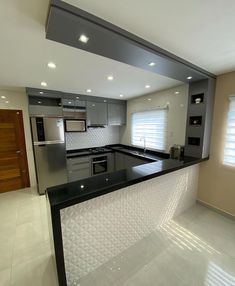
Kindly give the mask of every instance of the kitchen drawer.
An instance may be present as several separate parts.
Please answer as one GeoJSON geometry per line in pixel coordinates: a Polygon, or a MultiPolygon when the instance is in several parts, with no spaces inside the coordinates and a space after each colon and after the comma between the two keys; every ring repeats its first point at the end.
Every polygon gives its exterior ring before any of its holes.
{"type": "Polygon", "coordinates": [[[78,163],[70,165],[67,166],[69,172],[70,170],[72,171],[77,170],[86,169],[90,168],[90,162],[87,163],[88,162],[83,163],[78,163]]]}
{"type": "Polygon", "coordinates": [[[90,163],[90,156],[84,156],[84,157],[68,158],[67,161],[67,165],[72,165],[82,163],[90,163]]]}
{"type": "Polygon", "coordinates": [[[87,168],[78,170],[71,171],[73,170],[68,171],[68,181],[70,182],[79,180],[90,177],[91,175],[91,173],[90,168],[87,168]]]}

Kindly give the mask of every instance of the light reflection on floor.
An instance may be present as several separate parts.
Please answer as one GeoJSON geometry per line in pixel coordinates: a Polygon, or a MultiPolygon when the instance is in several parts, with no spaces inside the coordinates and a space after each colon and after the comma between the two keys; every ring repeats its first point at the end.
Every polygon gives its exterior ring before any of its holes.
{"type": "Polygon", "coordinates": [[[235,286],[235,222],[199,205],[198,204],[180,216],[166,224],[164,224],[153,233],[125,251],[120,255],[101,266],[97,270],[78,281],[77,285],[84,286],[109,286],[154,286],[158,285],[175,286],[199,286],[203,285],[214,286],[235,286]]]}

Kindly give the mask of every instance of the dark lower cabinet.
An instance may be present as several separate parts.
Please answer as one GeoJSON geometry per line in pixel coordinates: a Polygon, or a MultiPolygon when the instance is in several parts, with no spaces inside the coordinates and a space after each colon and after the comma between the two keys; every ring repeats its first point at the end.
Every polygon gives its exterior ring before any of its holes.
{"type": "Polygon", "coordinates": [[[144,164],[149,163],[149,162],[150,161],[139,158],[138,158],[125,154],[117,152],[115,152],[115,169],[116,171],[124,169],[131,167],[132,167],[144,164]]]}
{"type": "Polygon", "coordinates": [[[67,159],[67,163],[68,181],[70,182],[83,179],[91,176],[90,157],[91,156],[87,156],[83,157],[73,158],[67,159]]]}

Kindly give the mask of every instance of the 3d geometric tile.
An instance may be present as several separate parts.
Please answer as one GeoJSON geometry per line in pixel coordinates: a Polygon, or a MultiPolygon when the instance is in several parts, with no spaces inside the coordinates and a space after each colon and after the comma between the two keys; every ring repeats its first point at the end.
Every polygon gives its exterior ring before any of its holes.
{"type": "Polygon", "coordinates": [[[96,147],[108,145],[112,144],[116,144],[120,143],[120,135],[119,130],[120,130],[119,126],[111,126],[113,127],[108,126],[110,127],[100,128],[90,129],[88,128],[87,132],[81,133],[66,133],[66,149],[68,150],[79,149],[96,147]]]}
{"type": "Polygon", "coordinates": [[[100,266],[112,258],[116,256],[148,235],[161,225],[170,220],[173,216],[177,215],[195,203],[197,190],[198,174],[198,164],[184,169],[125,188],[61,210],[61,220],[67,282],[69,286],[72,285],[82,277],[93,271],[100,266]]]}

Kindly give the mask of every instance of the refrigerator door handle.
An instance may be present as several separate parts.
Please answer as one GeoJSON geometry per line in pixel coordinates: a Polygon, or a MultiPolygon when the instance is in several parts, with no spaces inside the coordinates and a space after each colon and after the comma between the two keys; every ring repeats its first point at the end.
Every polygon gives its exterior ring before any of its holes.
{"type": "Polygon", "coordinates": [[[45,145],[56,144],[64,144],[65,142],[60,140],[56,140],[54,141],[38,141],[40,142],[37,141],[33,143],[35,146],[45,145]]]}

